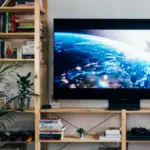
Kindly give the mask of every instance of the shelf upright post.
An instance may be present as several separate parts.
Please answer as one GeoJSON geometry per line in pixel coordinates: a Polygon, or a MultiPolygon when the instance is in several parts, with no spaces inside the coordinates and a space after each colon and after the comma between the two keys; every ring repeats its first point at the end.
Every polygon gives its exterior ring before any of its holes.
{"type": "MultiPolygon", "coordinates": [[[[43,45],[42,43],[43,48],[42,46],[43,55],[43,59],[45,63],[42,66],[42,75],[43,81],[42,85],[43,89],[42,87],[43,90],[42,93],[43,95],[42,100],[42,104],[47,104],[49,103],[48,94],[48,82],[49,84],[48,79],[48,0],[43,0],[43,6],[45,10],[45,12],[47,13],[43,14],[43,18],[44,32],[43,45]]],[[[48,143],[45,143],[43,146],[43,150],[48,150],[48,143]]],[[[47,113],[43,115],[40,116],[43,118],[47,118],[47,113]]]]}
{"type": "MultiPolygon", "coordinates": [[[[35,58],[34,73],[35,73],[34,76],[35,80],[34,78],[35,86],[35,93],[41,95],[41,86],[40,81],[41,77],[40,76],[41,72],[40,67],[40,2],[39,0],[35,0],[35,8],[34,12],[35,20],[34,19],[35,27],[34,35],[35,51],[35,58]]],[[[40,96],[35,98],[35,150],[40,150],[41,148],[40,139],[39,141],[40,125],[40,108],[41,104],[40,100],[40,96]]]]}
{"type": "MultiPolygon", "coordinates": [[[[48,82],[49,84],[48,79],[48,0],[43,0],[43,5],[45,12],[46,13],[41,16],[44,18],[42,18],[44,30],[43,29],[43,34],[44,36],[42,40],[43,40],[43,43],[41,49],[43,54],[43,58],[42,58],[44,62],[42,65],[42,80],[43,78],[42,83],[42,105],[47,104],[49,103],[48,94],[48,82]]],[[[43,150],[48,150],[48,143],[44,143],[43,146],[43,150]]],[[[41,114],[41,118],[43,119],[47,118],[47,113],[45,114],[41,114]]]]}
{"type": "Polygon", "coordinates": [[[121,148],[122,150],[126,150],[126,122],[127,124],[126,119],[126,110],[122,110],[121,113],[121,131],[122,135],[121,138],[122,136],[121,143],[121,148]]]}

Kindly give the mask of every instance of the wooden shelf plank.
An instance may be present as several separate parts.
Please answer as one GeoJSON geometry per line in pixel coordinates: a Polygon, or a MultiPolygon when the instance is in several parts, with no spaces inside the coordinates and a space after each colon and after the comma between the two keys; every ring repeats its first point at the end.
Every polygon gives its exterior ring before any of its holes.
{"type": "Polygon", "coordinates": [[[30,32],[26,33],[22,32],[23,33],[19,32],[17,33],[0,33],[0,38],[5,39],[33,39],[34,37],[34,32],[30,32]]]}
{"type": "Polygon", "coordinates": [[[150,143],[150,141],[141,141],[137,140],[137,141],[128,140],[125,142],[130,143],[150,143]]]}
{"type": "Polygon", "coordinates": [[[132,114],[141,113],[139,114],[146,113],[150,113],[150,109],[140,109],[142,110],[138,110],[132,111],[134,110],[131,111],[127,110],[126,113],[132,114]]]}
{"type": "Polygon", "coordinates": [[[67,143],[65,142],[70,143],[101,143],[99,142],[106,143],[114,143],[119,142],[121,141],[113,140],[99,140],[98,138],[94,138],[94,137],[90,135],[86,135],[83,140],[80,140],[79,137],[78,137],[75,135],[68,135],[66,136],[65,136],[63,140],[40,140],[40,142],[45,143],[67,143]]]}
{"type": "Polygon", "coordinates": [[[0,62],[34,62],[34,59],[0,59],[0,62]]]}
{"type": "Polygon", "coordinates": [[[49,110],[41,109],[40,112],[43,113],[121,113],[121,111],[119,110],[113,110],[99,109],[89,109],[91,108],[83,109],[78,109],[74,108],[72,109],[68,108],[70,109],[65,108],[62,108],[58,109],[47,109],[49,110]]]}
{"type": "MultiPolygon", "coordinates": [[[[15,13],[20,13],[31,14],[32,13],[33,15],[35,7],[34,6],[30,7],[32,6],[15,6],[13,7],[0,7],[0,13],[9,12],[13,13],[17,14],[15,13]]],[[[46,13],[45,9],[44,8],[40,8],[40,12],[44,14],[46,13]]]]}
{"type": "Polygon", "coordinates": [[[35,111],[35,109],[33,108],[30,109],[22,111],[17,110],[16,112],[15,109],[12,109],[6,110],[12,112],[13,111],[17,113],[34,113],[35,111]]]}

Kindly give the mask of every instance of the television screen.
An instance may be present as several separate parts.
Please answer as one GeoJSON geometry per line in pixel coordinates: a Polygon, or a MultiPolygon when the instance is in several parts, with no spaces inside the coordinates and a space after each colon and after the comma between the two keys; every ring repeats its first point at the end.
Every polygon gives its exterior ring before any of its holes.
{"type": "Polygon", "coordinates": [[[91,30],[81,30],[77,32],[72,31],[68,32],[54,32],[55,54],[55,74],[54,78],[56,87],[67,88],[150,88],[150,30],[91,30]]]}
{"type": "MultiPolygon", "coordinates": [[[[149,26],[147,26],[147,23],[141,20],[124,20],[120,21],[116,20],[94,20],[92,23],[92,20],[74,20],[68,21],[66,22],[61,19],[61,23],[56,21],[54,25],[54,88],[57,95],[69,94],[71,98],[78,94],[88,97],[92,95],[98,98],[98,95],[109,95],[110,91],[116,89],[126,95],[140,89],[146,90],[150,90],[150,22],[148,19],[149,26]]],[[[139,91],[144,95],[143,91],[139,91]]]]}

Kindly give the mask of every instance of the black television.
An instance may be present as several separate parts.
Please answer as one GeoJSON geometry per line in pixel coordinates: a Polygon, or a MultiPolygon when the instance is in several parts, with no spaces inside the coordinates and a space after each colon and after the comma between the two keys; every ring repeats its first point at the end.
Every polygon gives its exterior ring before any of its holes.
{"type": "Polygon", "coordinates": [[[100,100],[109,99],[109,109],[140,109],[140,99],[150,99],[150,19],[54,19],[54,82],[54,99],[69,99],[67,100],[76,99],[89,99],[93,100],[95,99],[100,100]]]}

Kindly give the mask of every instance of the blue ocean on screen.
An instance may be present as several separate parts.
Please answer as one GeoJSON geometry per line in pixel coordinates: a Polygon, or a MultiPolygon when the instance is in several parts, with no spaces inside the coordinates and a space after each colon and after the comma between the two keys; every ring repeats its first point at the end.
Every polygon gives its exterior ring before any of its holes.
{"type": "Polygon", "coordinates": [[[55,32],[54,35],[54,83],[56,87],[61,88],[150,88],[150,31],[144,30],[85,30],[78,32],[55,32]]]}

